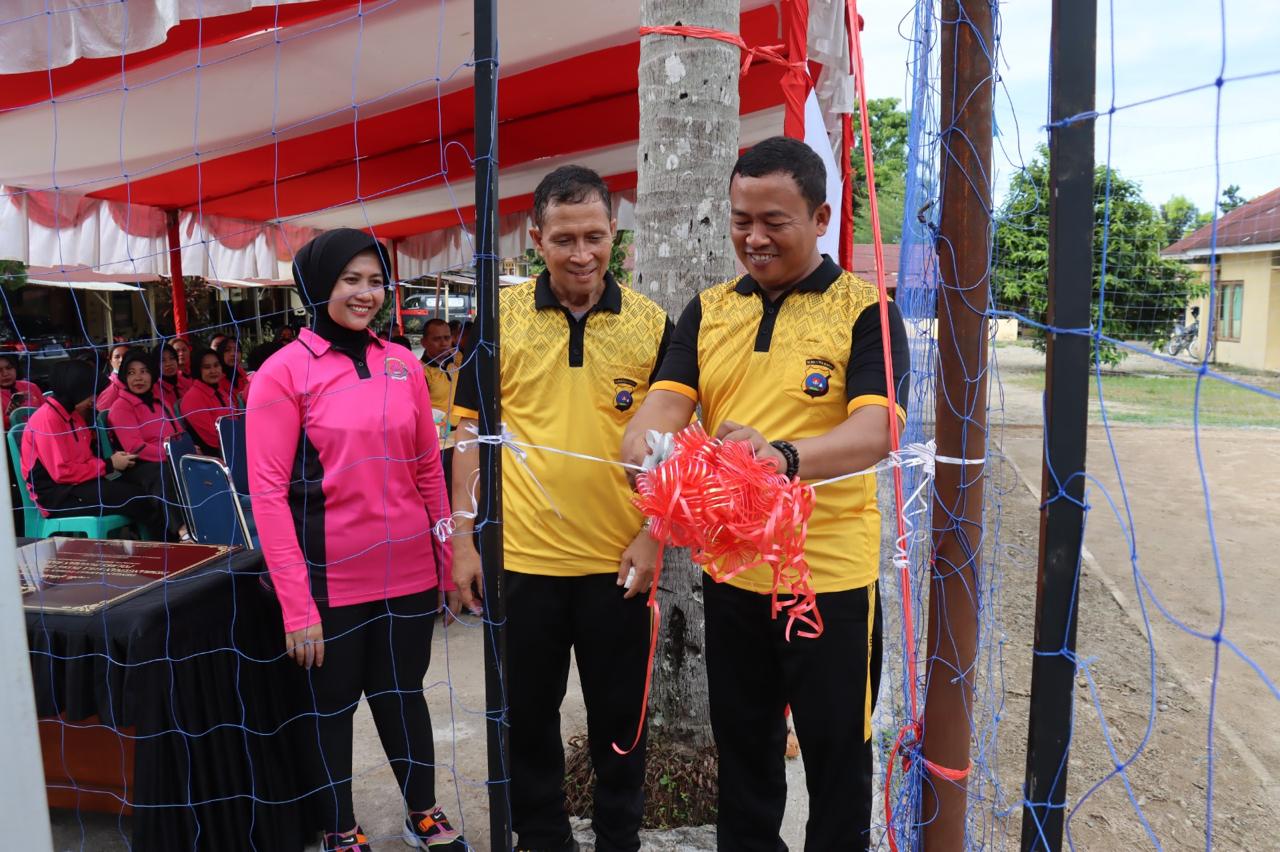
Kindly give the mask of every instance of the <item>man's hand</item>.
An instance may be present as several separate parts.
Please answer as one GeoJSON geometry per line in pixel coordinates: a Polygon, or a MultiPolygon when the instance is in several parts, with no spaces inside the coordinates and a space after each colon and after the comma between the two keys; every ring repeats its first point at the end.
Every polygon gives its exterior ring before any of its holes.
{"type": "Polygon", "coordinates": [[[636,466],[625,469],[630,484],[634,489],[636,475],[640,472],[636,469],[640,466],[649,452],[645,431],[628,429],[624,436],[621,452],[621,461],[625,464],[636,466]]]}
{"type": "Polygon", "coordinates": [[[787,468],[786,458],[756,429],[730,421],[725,421],[719,428],[714,437],[724,442],[739,441],[746,441],[751,445],[757,458],[772,460],[778,472],[785,472],[787,468]]]}
{"type": "Polygon", "coordinates": [[[324,639],[322,625],[318,622],[305,628],[285,632],[285,638],[286,654],[299,665],[309,669],[314,665],[319,668],[323,665],[324,657],[324,639]]]}
{"type": "Polygon", "coordinates": [[[623,597],[629,599],[648,591],[653,579],[659,547],[659,542],[652,538],[647,528],[643,528],[621,555],[617,581],[617,586],[625,586],[628,577],[634,569],[632,581],[623,597]]]}
{"type": "Polygon", "coordinates": [[[481,615],[483,611],[481,604],[483,597],[483,578],[480,557],[470,537],[454,536],[453,577],[457,590],[451,594],[457,595],[458,612],[464,608],[473,615],[481,615]]]}

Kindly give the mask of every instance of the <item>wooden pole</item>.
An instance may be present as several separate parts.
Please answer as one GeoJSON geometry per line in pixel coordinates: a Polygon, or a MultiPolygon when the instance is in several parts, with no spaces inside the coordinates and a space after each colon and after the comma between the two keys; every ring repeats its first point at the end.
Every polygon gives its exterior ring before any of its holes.
{"type": "MultiPolygon", "coordinates": [[[[992,4],[984,0],[943,0],[941,36],[941,215],[937,245],[940,276],[937,333],[938,359],[936,439],[938,455],[955,459],[983,459],[986,454],[987,363],[987,318],[991,232],[992,79],[994,54],[992,4]]],[[[961,771],[970,765],[973,681],[977,642],[978,582],[982,558],[984,466],[940,462],[937,467],[933,505],[933,561],[929,603],[923,745],[924,757],[942,767],[961,771]]],[[[924,852],[949,852],[966,848],[965,823],[968,780],[952,781],[932,775],[922,783],[921,819],[924,852]]]]}
{"type": "Polygon", "coordinates": [[[1076,645],[1079,575],[1084,529],[1084,477],[1087,437],[1091,339],[1085,332],[1091,325],[1094,210],[1094,118],[1061,124],[1070,117],[1092,113],[1095,103],[1097,0],[1053,0],[1050,56],[1051,124],[1050,129],[1047,323],[1051,328],[1074,329],[1075,333],[1047,333],[1045,404],[1045,434],[1039,555],[1022,841],[1025,852],[1057,852],[1062,846],[1076,666],[1073,655],[1076,645]]]}

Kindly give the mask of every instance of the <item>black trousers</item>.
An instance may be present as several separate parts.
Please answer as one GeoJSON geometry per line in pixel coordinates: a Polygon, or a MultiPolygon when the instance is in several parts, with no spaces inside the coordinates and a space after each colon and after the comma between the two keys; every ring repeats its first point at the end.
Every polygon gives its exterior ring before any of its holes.
{"type": "Polygon", "coordinates": [[[644,594],[625,601],[615,573],[570,577],[551,577],[507,571],[505,575],[507,618],[508,686],[510,726],[512,819],[521,847],[556,852],[567,847],[572,839],[563,790],[565,765],[559,711],[566,691],[571,648],[576,658],[586,708],[590,752],[595,773],[593,825],[598,852],[634,852],[639,849],[638,832],[643,814],[644,738],[632,753],[621,757],[612,748],[613,742],[626,749],[634,739],[642,702],[649,633],[649,618],[644,594]]]}
{"type": "Polygon", "coordinates": [[[706,653],[711,721],[719,756],[718,848],[738,852],[786,852],[779,833],[786,803],[785,750],[787,728],[784,713],[788,704],[803,754],[809,803],[805,852],[866,849],[869,841],[873,768],[870,741],[866,734],[867,706],[878,688],[880,620],[874,604],[875,586],[817,595],[825,630],[818,639],[785,638],[786,617],[770,618],[770,597],[719,583],[704,575],[706,653]]]}
{"type": "Polygon", "coordinates": [[[163,531],[167,532],[169,541],[177,541],[179,531],[184,522],[183,511],[170,465],[157,462],[136,461],[134,465],[122,473],[121,479],[137,487],[140,492],[154,497],[161,519],[152,530],[152,535],[158,535],[163,531]]]}
{"type": "Polygon", "coordinates": [[[314,737],[304,749],[309,762],[311,789],[320,790],[315,796],[324,832],[344,833],[356,825],[352,800],[353,715],[362,692],[366,697],[385,753],[390,763],[409,811],[428,811],[435,805],[434,746],[430,717],[422,686],[430,659],[432,636],[439,596],[435,588],[426,592],[350,606],[330,607],[318,603],[325,640],[325,664],[309,669],[309,709],[315,713],[314,737]]]}
{"type": "Polygon", "coordinates": [[[123,476],[117,479],[97,478],[73,485],[54,484],[40,489],[37,494],[40,504],[52,516],[123,514],[136,524],[144,527],[155,537],[164,531],[164,502],[123,476]]]}

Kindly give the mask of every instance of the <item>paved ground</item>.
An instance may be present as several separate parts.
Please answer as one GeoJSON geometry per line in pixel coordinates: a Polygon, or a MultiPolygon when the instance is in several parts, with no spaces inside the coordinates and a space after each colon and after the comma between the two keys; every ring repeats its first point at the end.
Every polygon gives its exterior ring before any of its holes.
{"type": "MultiPolygon", "coordinates": [[[[426,691],[432,714],[437,750],[437,797],[477,850],[491,850],[488,833],[487,772],[484,721],[483,635],[479,627],[460,624],[436,631],[426,691]]],[[[383,755],[370,715],[363,705],[355,717],[354,790],[356,815],[378,850],[405,850],[399,834],[404,816],[393,775],[383,755]]],[[[55,849],[89,852],[123,852],[128,849],[118,819],[66,811],[53,812],[55,849]]],[[[564,704],[562,728],[566,738],[585,731],[585,712],[575,670],[571,672],[569,693],[564,704]]],[[[788,809],[785,831],[789,845],[801,849],[806,804],[802,796],[794,795],[788,809]]],[[[803,790],[802,770],[798,761],[789,762],[790,786],[793,794],[803,790]]],[[[675,848],[655,837],[646,849],[675,848]]],[[[686,845],[677,848],[695,849],[700,847],[686,845]]]]}

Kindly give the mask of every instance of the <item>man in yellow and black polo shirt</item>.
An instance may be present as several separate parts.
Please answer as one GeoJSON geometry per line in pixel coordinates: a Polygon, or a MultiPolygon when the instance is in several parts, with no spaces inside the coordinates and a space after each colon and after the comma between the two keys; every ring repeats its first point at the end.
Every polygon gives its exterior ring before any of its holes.
{"type": "MultiPolygon", "coordinates": [[[[842,269],[817,250],[817,239],[827,228],[831,210],[825,202],[825,170],[819,157],[801,141],[774,137],[741,155],[730,179],[731,231],[737,255],[749,274],[702,291],[685,309],[646,402],[628,427],[621,455],[634,464],[645,456],[645,430],[676,431],[688,422],[698,404],[708,431],[724,440],[745,440],[787,474],[814,481],[864,470],[887,456],[889,439],[885,368],[876,288],[842,269]]],[[[805,850],[863,849],[868,844],[872,772],[869,717],[879,673],[876,601],[881,519],[876,505],[874,477],[867,475],[820,487],[807,533],[806,555],[825,628],[819,639],[784,637],[786,617],[771,617],[771,572],[760,567],[719,585],[704,575],[706,651],[711,719],[719,754],[718,847],[742,852],[784,850],[779,834],[786,796],[784,708],[789,704],[803,753],[810,801],[805,850]]],[[[895,306],[890,305],[890,333],[898,397],[905,395],[909,359],[904,326],[895,306]]]]}
{"type": "Polygon", "coordinates": [[[433,408],[445,413],[446,421],[451,428],[457,428],[458,416],[453,410],[458,371],[461,363],[457,350],[453,347],[451,330],[448,323],[438,318],[432,318],[425,325],[421,340],[423,349],[422,360],[433,408]]]}
{"type": "MultiPolygon", "coordinates": [[[[526,466],[508,458],[501,467],[510,721],[512,818],[520,849],[558,851],[575,848],[564,803],[564,761],[559,710],[566,688],[571,648],[576,658],[587,711],[590,750],[596,775],[593,821],[597,850],[636,851],[643,808],[644,746],[623,757],[611,750],[612,742],[630,743],[636,732],[645,677],[649,626],[645,597],[658,551],[634,505],[621,467],[530,449],[526,466]]],[[[504,425],[522,442],[568,450],[602,459],[614,459],[627,422],[643,402],[672,328],[664,311],[650,300],[617,284],[607,270],[615,231],[607,185],[591,170],[567,165],[548,174],[535,190],[533,239],[548,268],[537,280],[502,290],[500,298],[500,385],[504,425]]],[[[479,561],[465,520],[454,539],[454,576],[466,607],[481,593],[479,561]]],[[[470,506],[479,453],[454,451],[454,507],[470,506]]],[[[454,405],[465,431],[479,414],[478,376],[465,365],[454,405]]]]}

